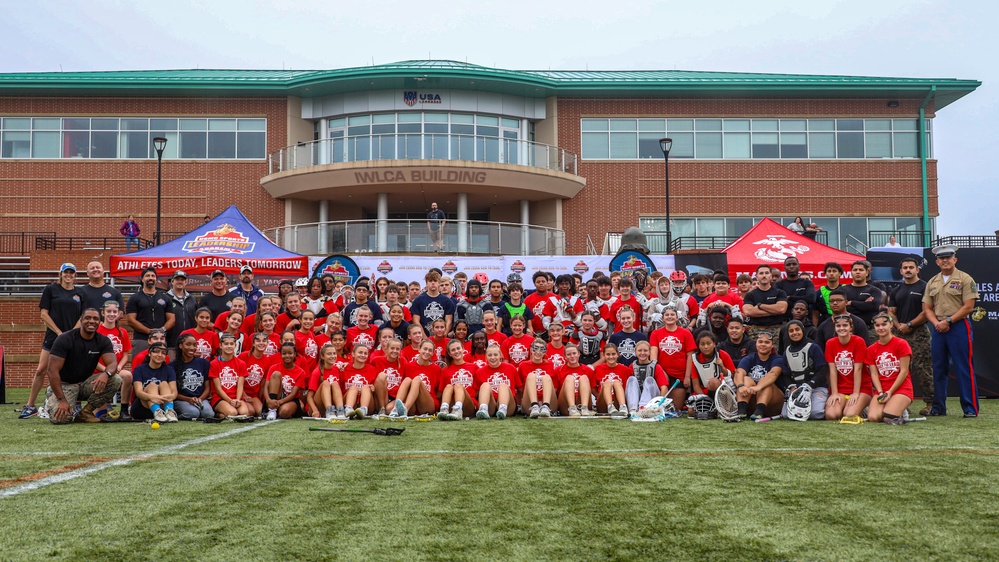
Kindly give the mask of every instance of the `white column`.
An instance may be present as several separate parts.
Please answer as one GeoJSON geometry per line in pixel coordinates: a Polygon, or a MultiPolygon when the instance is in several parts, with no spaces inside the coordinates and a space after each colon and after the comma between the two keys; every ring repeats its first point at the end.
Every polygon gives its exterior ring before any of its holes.
{"type": "Polygon", "coordinates": [[[388,240],[388,197],[387,193],[379,193],[377,204],[377,224],[376,228],[377,252],[387,252],[388,240]]]}
{"type": "Polygon", "coordinates": [[[321,200],[319,203],[319,215],[318,236],[318,253],[325,256],[329,253],[328,249],[329,231],[329,200],[321,200]]]}
{"type": "Polygon", "coordinates": [[[467,253],[469,244],[468,235],[468,193],[459,193],[457,197],[457,241],[459,253],[467,253]]]}
{"type": "Polygon", "coordinates": [[[520,200],[521,230],[521,255],[527,255],[529,251],[529,227],[530,223],[529,200],[520,200]]]}

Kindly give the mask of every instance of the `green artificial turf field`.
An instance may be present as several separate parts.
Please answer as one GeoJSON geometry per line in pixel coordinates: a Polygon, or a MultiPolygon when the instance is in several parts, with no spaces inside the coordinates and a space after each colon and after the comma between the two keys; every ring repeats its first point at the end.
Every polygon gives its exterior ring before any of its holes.
{"type": "MultiPolygon", "coordinates": [[[[929,560],[994,559],[999,555],[999,495],[993,487],[999,473],[999,402],[983,401],[981,417],[970,421],[954,415],[899,427],[874,424],[855,426],[821,422],[728,423],[679,419],[647,424],[604,420],[527,420],[395,423],[366,421],[334,426],[303,420],[242,424],[176,423],[154,431],[146,424],[52,426],[47,420],[17,420],[12,406],[4,406],[0,422],[0,559],[191,560],[494,559],[861,560],[929,560]],[[406,427],[402,436],[309,432],[315,426],[357,428],[406,427]]],[[[7,399],[24,400],[20,390],[7,399]]]]}

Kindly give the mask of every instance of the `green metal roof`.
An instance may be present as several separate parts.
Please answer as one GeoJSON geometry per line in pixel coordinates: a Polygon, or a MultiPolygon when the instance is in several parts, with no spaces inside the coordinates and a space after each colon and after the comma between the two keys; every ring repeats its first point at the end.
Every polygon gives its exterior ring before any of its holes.
{"type": "Polygon", "coordinates": [[[784,97],[924,97],[932,85],[936,87],[936,109],[941,108],[972,92],[981,85],[980,81],[945,78],[908,78],[820,75],[738,73],[674,70],[507,70],[448,60],[417,60],[361,67],[326,70],[216,70],[212,69],[23,73],[0,74],[0,95],[176,95],[293,96],[312,97],[357,91],[385,89],[468,89],[512,94],[530,97],[598,97],[615,96],[644,97],[673,97],[691,95],[711,97],[767,96],[784,97]]]}

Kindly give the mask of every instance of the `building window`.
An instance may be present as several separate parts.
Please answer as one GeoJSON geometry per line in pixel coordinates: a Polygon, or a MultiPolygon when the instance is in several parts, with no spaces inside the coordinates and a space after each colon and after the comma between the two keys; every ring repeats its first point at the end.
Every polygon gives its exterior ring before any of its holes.
{"type": "Polygon", "coordinates": [[[164,159],[233,159],[258,160],[266,157],[266,118],[162,118],[74,117],[70,118],[48,117],[5,117],[0,122],[0,158],[9,159],[41,158],[64,159],[156,159],[152,138],[161,136],[169,140],[163,155],[164,159]]]}
{"type": "Polygon", "coordinates": [[[915,158],[919,157],[918,121],[914,119],[721,119],[582,118],[581,123],[581,157],[590,160],[625,160],[662,159],[658,140],[668,135],[673,141],[670,159],[892,159],[915,158]]]}
{"type": "MultiPolygon", "coordinates": [[[[549,155],[542,150],[531,150],[535,146],[521,139],[521,120],[493,115],[419,112],[361,115],[327,119],[327,134],[332,141],[331,154],[334,162],[394,159],[433,159],[479,161],[550,167],[549,155]]],[[[635,153],[634,138],[630,138],[614,150],[619,154],[635,153]]],[[[604,141],[605,153],[594,157],[609,158],[609,144],[604,141]]],[[[603,132],[596,133],[608,136],[605,119],[603,132]]],[[[600,127],[602,123],[596,122],[592,127],[600,127]]]]}

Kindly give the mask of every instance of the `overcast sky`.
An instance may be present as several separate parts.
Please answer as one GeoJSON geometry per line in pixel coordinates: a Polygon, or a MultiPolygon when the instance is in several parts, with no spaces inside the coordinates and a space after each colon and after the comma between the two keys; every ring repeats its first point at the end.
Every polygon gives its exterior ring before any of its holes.
{"type": "Polygon", "coordinates": [[[667,2],[613,0],[467,2],[458,0],[392,2],[180,0],[168,2],[0,0],[0,72],[207,68],[300,69],[339,68],[426,58],[455,60],[510,69],[663,69],[975,79],[984,83],[977,91],[941,111],[934,122],[934,148],[940,163],[940,234],[989,234],[998,228],[994,188],[999,172],[999,145],[992,127],[999,124],[996,84],[999,77],[998,3],[967,0],[898,0],[667,2]]]}

